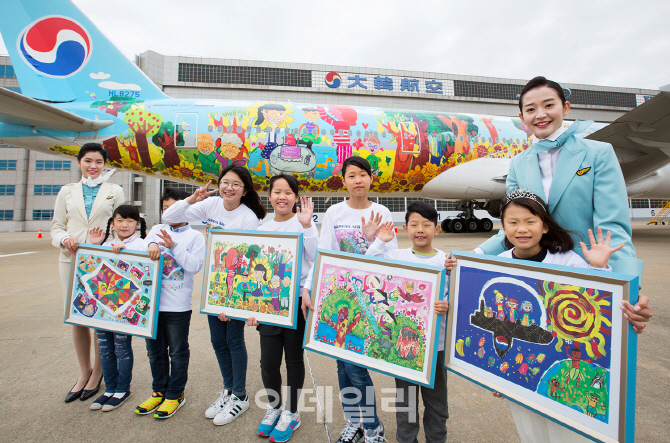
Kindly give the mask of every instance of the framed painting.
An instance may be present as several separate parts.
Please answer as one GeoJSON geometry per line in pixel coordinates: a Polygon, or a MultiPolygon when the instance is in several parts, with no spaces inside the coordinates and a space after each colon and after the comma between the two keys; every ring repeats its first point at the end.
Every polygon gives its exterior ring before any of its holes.
{"type": "Polygon", "coordinates": [[[326,250],[318,250],[314,267],[314,276],[311,294],[314,310],[309,311],[303,348],[432,388],[440,333],[440,316],[434,313],[434,302],[442,299],[445,287],[446,271],[443,267],[423,266],[394,260],[326,250]]]}
{"type": "Polygon", "coordinates": [[[638,277],[602,271],[523,261],[455,251],[453,255],[457,263],[450,276],[450,309],[448,315],[445,355],[445,366],[450,370],[556,422],[594,441],[611,442],[630,442],[634,441],[636,356],[637,337],[619,309],[623,299],[635,304],[638,296],[638,277]]]}
{"type": "Polygon", "coordinates": [[[146,252],[142,252],[122,249],[119,254],[113,254],[110,247],[85,244],[80,244],[77,253],[72,255],[70,271],[68,296],[66,302],[65,323],[148,338],[155,338],[158,319],[158,310],[161,288],[163,257],[158,260],[151,260],[146,252]]]}
{"type": "Polygon", "coordinates": [[[302,256],[302,233],[251,231],[231,231],[214,229],[209,231],[207,239],[207,249],[204,268],[204,277],[200,309],[202,313],[219,316],[220,312],[233,319],[246,320],[252,316],[260,323],[296,329],[297,323],[302,256]]]}

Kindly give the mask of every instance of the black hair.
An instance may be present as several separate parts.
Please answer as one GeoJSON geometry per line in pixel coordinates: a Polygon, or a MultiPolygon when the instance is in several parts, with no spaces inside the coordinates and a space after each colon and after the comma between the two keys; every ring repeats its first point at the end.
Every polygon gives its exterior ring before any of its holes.
{"type": "Polygon", "coordinates": [[[76,157],[78,161],[81,161],[86,154],[90,152],[97,152],[101,154],[105,163],[106,163],[107,159],[107,153],[101,144],[97,143],[91,143],[87,143],[82,146],[79,151],[76,157]]]}
{"type": "Polygon", "coordinates": [[[102,242],[104,244],[107,240],[110,234],[114,218],[118,215],[125,219],[130,218],[140,223],[140,236],[143,240],[146,236],[146,223],[145,219],[140,216],[139,210],[135,206],[129,205],[121,205],[115,209],[112,215],[108,221],[105,236],[102,242]]]}
{"type": "Polygon", "coordinates": [[[252,178],[248,170],[240,165],[235,164],[231,164],[223,169],[220,174],[217,185],[219,185],[223,177],[229,172],[234,172],[240,179],[243,183],[245,193],[241,199],[241,203],[245,204],[248,208],[252,210],[259,220],[264,218],[267,214],[267,210],[263,205],[258,194],[254,188],[252,178]]]}
{"type": "Polygon", "coordinates": [[[263,271],[264,273],[263,280],[266,280],[267,278],[267,270],[265,266],[263,264],[259,263],[260,264],[256,264],[254,268],[254,271],[263,271]]]}
{"type": "Polygon", "coordinates": [[[358,156],[351,156],[346,159],[343,163],[341,173],[342,177],[345,177],[346,169],[350,166],[355,166],[366,171],[369,176],[372,177],[372,169],[368,161],[362,157],[358,156]]]}
{"type": "MultiPolygon", "coordinates": [[[[548,228],[548,232],[543,234],[539,244],[553,254],[561,252],[564,253],[574,249],[574,242],[571,237],[569,231],[561,227],[551,216],[545,203],[539,196],[532,194],[536,200],[526,197],[521,197],[508,201],[504,200],[501,209],[501,214],[500,219],[504,229],[504,219],[506,209],[512,205],[516,205],[527,209],[534,215],[539,217],[548,228]]],[[[505,236],[505,246],[509,249],[514,247],[512,243],[505,236]]]]}
{"type": "Polygon", "coordinates": [[[163,191],[160,201],[161,212],[162,211],[162,207],[165,200],[174,200],[176,201],[183,200],[189,197],[189,195],[186,191],[168,187],[166,187],[163,191]]]}
{"type": "Polygon", "coordinates": [[[409,221],[410,216],[412,213],[416,213],[424,218],[429,220],[437,226],[438,222],[438,213],[435,207],[427,202],[421,201],[414,201],[407,207],[407,211],[405,215],[405,219],[406,225],[409,221]]]}
{"type": "Polygon", "coordinates": [[[262,113],[262,110],[273,110],[286,111],[286,109],[283,105],[270,103],[271,104],[266,104],[259,107],[258,110],[258,116],[254,124],[256,126],[261,125],[265,120],[265,119],[262,113]]]}
{"type": "Polygon", "coordinates": [[[558,96],[561,100],[564,107],[567,101],[563,88],[556,82],[549,80],[542,76],[537,76],[529,81],[524,87],[521,92],[519,96],[519,101],[518,105],[521,113],[523,113],[523,108],[522,104],[524,95],[530,91],[530,90],[546,86],[555,90],[558,96]]]}
{"type": "Polygon", "coordinates": [[[294,176],[286,174],[279,174],[270,178],[269,185],[269,189],[268,193],[271,195],[274,183],[278,180],[284,179],[287,183],[293,192],[296,196],[296,202],[292,209],[293,213],[296,213],[297,203],[297,199],[299,195],[299,185],[298,181],[294,176]]]}

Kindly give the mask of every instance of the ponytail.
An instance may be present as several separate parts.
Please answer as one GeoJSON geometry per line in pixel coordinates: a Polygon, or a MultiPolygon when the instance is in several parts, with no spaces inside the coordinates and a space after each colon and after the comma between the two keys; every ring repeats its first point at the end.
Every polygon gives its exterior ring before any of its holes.
{"type": "Polygon", "coordinates": [[[110,232],[112,227],[112,223],[114,218],[113,216],[109,218],[107,225],[106,232],[101,244],[104,244],[107,240],[110,234],[110,232]]]}
{"type": "Polygon", "coordinates": [[[145,238],[147,234],[146,231],[147,225],[146,220],[142,217],[140,217],[140,238],[144,239],[145,238]]]}

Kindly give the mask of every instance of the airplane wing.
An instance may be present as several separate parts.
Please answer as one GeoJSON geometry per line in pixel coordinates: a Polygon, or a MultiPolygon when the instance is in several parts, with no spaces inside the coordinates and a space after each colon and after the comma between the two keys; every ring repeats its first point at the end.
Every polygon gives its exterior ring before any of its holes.
{"type": "Polygon", "coordinates": [[[0,122],[4,123],[29,126],[55,130],[81,133],[97,131],[113,124],[114,120],[90,120],[67,111],[60,109],[48,104],[0,87],[0,122]]]}
{"type": "Polygon", "coordinates": [[[613,146],[621,164],[622,171],[627,182],[632,182],[658,169],[670,161],[670,84],[668,86],[661,88],[661,92],[646,102],[628,112],[607,126],[591,134],[587,138],[608,143],[613,146]]]}

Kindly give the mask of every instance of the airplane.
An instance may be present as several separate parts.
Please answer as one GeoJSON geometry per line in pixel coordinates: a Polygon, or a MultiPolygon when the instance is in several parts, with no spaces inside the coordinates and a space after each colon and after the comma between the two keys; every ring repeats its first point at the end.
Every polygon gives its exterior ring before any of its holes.
{"type": "MultiPolygon", "coordinates": [[[[519,118],[513,117],[337,105],[263,101],[171,99],[117,49],[76,6],[67,0],[4,0],[0,28],[23,94],[0,88],[0,140],[5,144],[73,158],[85,142],[103,143],[110,166],[142,175],[199,185],[215,179],[221,169],[231,163],[245,165],[252,174],[255,190],[266,193],[271,175],[284,172],[298,177],[303,193],[312,196],[337,196],[346,191],[339,173],[344,159],[354,154],[369,160],[374,173],[370,196],[419,197],[441,200],[458,200],[459,216],[441,222],[445,232],[490,231],[494,225],[490,219],[477,219],[474,209],[484,209],[497,219],[505,192],[505,180],[511,158],[530,146],[532,135],[519,118]]],[[[612,143],[621,164],[630,198],[669,198],[670,190],[670,87],[663,87],[660,93],[610,124],[594,123],[587,130],[588,138],[612,143]]]]}

